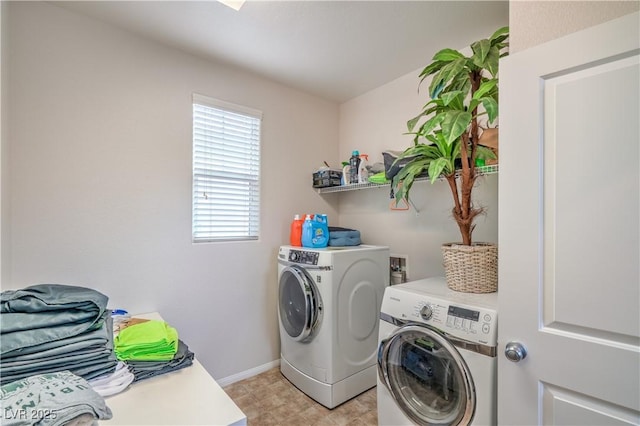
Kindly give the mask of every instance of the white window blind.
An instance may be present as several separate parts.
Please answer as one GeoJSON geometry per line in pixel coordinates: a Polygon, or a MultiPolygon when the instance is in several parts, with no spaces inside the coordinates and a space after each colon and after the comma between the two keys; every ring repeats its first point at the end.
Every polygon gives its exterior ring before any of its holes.
{"type": "Polygon", "coordinates": [[[254,240],[259,238],[260,200],[259,178],[260,174],[260,138],[261,112],[199,95],[193,95],[193,207],[192,230],[194,242],[205,242],[239,240],[254,240]]]}

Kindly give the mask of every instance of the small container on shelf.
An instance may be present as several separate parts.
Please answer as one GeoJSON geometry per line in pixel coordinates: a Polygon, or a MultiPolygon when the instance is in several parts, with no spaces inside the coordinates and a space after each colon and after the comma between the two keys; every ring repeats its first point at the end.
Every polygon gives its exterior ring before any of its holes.
{"type": "Polygon", "coordinates": [[[342,177],[342,171],[333,169],[323,169],[313,173],[313,188],[322,188],[336,186],[340,186],[342,177]]]}

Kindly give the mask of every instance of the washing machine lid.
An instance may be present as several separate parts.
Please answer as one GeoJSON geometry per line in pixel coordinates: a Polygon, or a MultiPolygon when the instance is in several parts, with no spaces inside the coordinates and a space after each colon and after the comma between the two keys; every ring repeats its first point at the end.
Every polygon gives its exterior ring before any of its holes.
{"type": "Polygon", "coordinates": [[[288,336],[297,341],[305,342],[312,340],[321,323],[322,313],[322,302],[320,294],[310,275],[302,268],[294,265],[285,267],[280,273],[278,306],[280,323],[288,336]]]}
{"type": "Polygon", "coordinates": [[[406,416],[418,425],[468,425],[475,415],[476,403],[475,386],[467,364],[456,348],[438,330],[423,324],[409,323],[395,330],[388,338],[381,341],[378,352],[378,373],[381,381],[388,389],[397,405],[406,416]]]}

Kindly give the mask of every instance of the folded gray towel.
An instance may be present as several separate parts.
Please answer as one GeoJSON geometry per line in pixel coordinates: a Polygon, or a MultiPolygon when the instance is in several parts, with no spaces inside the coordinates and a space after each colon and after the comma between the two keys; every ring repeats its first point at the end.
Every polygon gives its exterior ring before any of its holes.
{"type": "Polygon", "coordinates": [[[4,355],[16,350],[79,335],[102,326],[103,316],[108,301],[108,297],[95,290],[82,287],[56,284],[39,284],[19,290],[11,290],[3,291],[0,295],[0,310],[2,317],[0,324],[0,332],[3,336],[0,340],[0,354],[4,355]]]}

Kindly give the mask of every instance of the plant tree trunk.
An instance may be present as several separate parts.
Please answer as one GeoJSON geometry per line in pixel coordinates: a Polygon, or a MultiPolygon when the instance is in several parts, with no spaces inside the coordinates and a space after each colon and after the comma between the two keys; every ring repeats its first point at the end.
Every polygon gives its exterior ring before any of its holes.
{"type": "MultiPolygon", "coordinates": [[[[471,112],[473,116],[469,132],[461,135],[461,146],[467,148],[466,155],[461,155],[462,170],[458,182],[454,173],[446,177],[453,195],[454,201],[454,207],[452,211],[453,216],[459,228],[462,239],[462,244],[467,245],[472,245],[472,233],[474,229],[473,221],[478,214],[482,213],[483,209],[478,209],[473,207],[471,197],[472,191],[476,178],[475,161],[477,144],[479,139],[479,128],[476,108],[471,112]],[[461,185],[458,189],[458,183],[461,185]]],[[[470,75],[471,85],[472,85],[471,96],[478,90],[481,82],[481,73],[475,72],[470,75]]]]}
{"type": "Polygon", "coordinates": [[[471,245],[472,240],[471,238],[474,227],[473,222],[475,217],[483,211],[472,207],[471,200],[471,190],[474,184],[475,176],[468,176],[465,180],[464,171],[459,181],[462,187],[458,188],[458,182],[455,177],[455,173],[445,176],[446,179],[449,184],[452,193],[454,204],[452,214],[459,227],[462,239],[462,244],[467,245],[471,245]]]}

